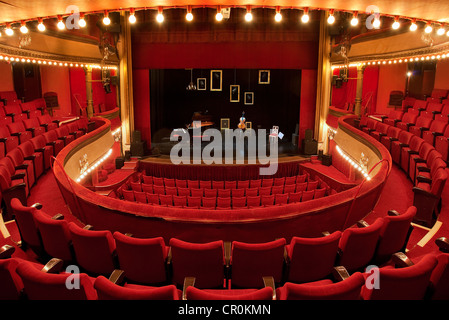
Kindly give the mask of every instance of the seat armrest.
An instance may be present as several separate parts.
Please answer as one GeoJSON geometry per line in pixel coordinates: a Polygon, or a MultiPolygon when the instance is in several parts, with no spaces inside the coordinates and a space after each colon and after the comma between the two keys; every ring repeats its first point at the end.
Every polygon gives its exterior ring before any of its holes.
{"type": "Polygon", "coordinates": [[[182,298],[182,300],[187,300],[186,293],[186,289],[190,286],[194,286],[196,278],[194,277],[185,277],[183,285],[182,298]]]}
{"type": "Polygon", "coordinates": [[[418,175],[416,178],[416,179],[418,182],[422,182],[431,184],[432,183],[432,179],[430,178],[418,175]]]}
{"type": "Polygon", "coordinates": [[[42,123],[44,124],[40,124],[40,126],[47,128],[49,124],[47,123],[42,123]]]}
{"type": "Polygon", "coordinates": [[[133,234],[131,233],[125,233],[125,236],[132,237],[133,237],[133,234]]]}
{"type": "Polygon", "coordinates": [[[421,158],[417,158],[412,160],[416,162],[414,163],[424,163],[427,161],[421,158]]]}
{"type": "Polygon", "coordinates": [[[21,169],[27,169],[28,168],[28,164],[23,164],[25,163],[22,164],[15,167],[16,170],[21,169]]]}
{"type": "Polygon", "coordinates": [[[369,225],[366,221],[362,220],[358,220],[360,221],[357,221],[357,226],[360,228],[368,227],[369,225]]]}
{"type": "Polygon", "coordinates": [[[56,141],[50,141],[52,142],[48,142],[46,145],[50,146],[54,146],[56,143],[56,141]]]}
{"type": "Polygon", "coordinates": [[[14,117],[15,115],[15,113],[10,113],[6,114],[6,116],[14,117]]]}
{"type": "Polygon", "coordinates": [[[39,149],[35,149],[35,152],[45,152],[45,148],[37,148],[39,149]]]}
{"type": "Polygon", "coordinates": [[[401,143],[399,143],[399,145],[401,148],[408,147],[409,147],[409,144],[401,143]]]}
{"type": "Polygon", "coordinates": [[[441,114],[441,111],[432,111],[432,114],[441,114]]]}
{"type": "Polygon", "coordinates": [[[64,263],[64,261],[60,259],[56,258],[53,258],[43,267],[41,271],[47,273],[57,274],[58,273],[62,270],[64,263]]]}
{"type": "Polygon", "coordinates": [[[27,176],[26,175],[25,173],[17,173],[19,174],[15,174],[12,176],[11,177],[12,180],[23,179],[27,176]]]}
{"type": "Polygon", "coordinates": [[[21,133],[22,132],[14,132],[16,133],[11,133],[11,136],[15,136],[20,137],[21,133]]]}
{"type": "Polygon", "coordinates": [[[388,210],[388,216],[398,216],[401,214],[395,210],[388,210]]]}
{"type": "Polygon", "coordinates": [[[330,234],[330,232],[326,231],[322,232],[322,235],[325,236],[329,236],[330,234]]]}
{"type": "Polygon", "coordinates": [[[109,282],[110,281],[115,284],[120,285],[124,283],[125,277],[125,273],[123,270],[115,269],[111,274],[109,278],[109,282]]]}
{"type": "Polygon", "coordinates": [[[61,140],[66,140],[67,138],[67,136],[62,136],[64,137],[59,137],[56,139],[61,140]]]}
{"type": "Polygon", "coordinates": [[[449,239],[445,237],[441,237],[435,240],[436,245],[439,247],[439,250],[445,253],[449,253],[449,239]]]}
{"type": "Polygon", "coordinates": [[[62,220],[64,219],[64,215],[60,213],[59,213],[55,215],[50,219],[55,220],[62,220]]]}
{"type": "Polygon", "coordinates": [[[418,166],[416,167],[418,171],[423,172],[429,172],[432,170],[428,167],[422,166],[418,166]]]}
{"type": "Polygon", "coordinates": [[[5,245],[0,248],[0,259],[6,259],[11,258],[12,255],[15,251],[15,247],[10,245],[5,245]]]}
{"type": "Polygon", "coordinates": [[[167,266],[171,265],[172,259],[172,250],[170,246],[169,251],[167,255],[166,262],[167,266]]]}
{"type": "Polygon", "coordinates": [[[86,225],[82,228],[85,230],[93,230],[93,226],[88,224],[89,225],[86,225]]]}
{"type": "Polygon", "coordinates": [[[273,291],[272,300],[276,300],[276,292],[274,278],[271,276],[264,276],[263,279],[264,287],[268,287],[272,288],[273,291]]]}
{"type": "Polygon", "coordinates": [[[332,274],[334,278],[337,282],[342,281],[346,279],[350,276],[347,270],[344,266],[335,266],[332,271],[332,274]]]}
{"type": "Polygon", "coordinates": [[[23,158],[26,160],[34,160],[36,157],[36,155],[31,155],[23,158]]]}
{"type": "Polygon", "coordinates": [[[412,191],[416,194],[420,194],[426,197],[432,198],[435,199],[440,199],[440,198],[432,193],[425,190],[416,186],[412,188],[412,191]]]}
{"type": "Polygon", "coordinates": [[[229,268],[230,265],[231,255],[232,246],[230,241],[225,241],[224,244],[224,248],[225,266],[227,268],[229,268]]]}
{"type": "Polygon", "coordinates": [[[442,136],[444,134],[440,132],[432,132],[432,133],[435,137],[440,136],[442,136]]]}
{"type": "Polygon", "coordinates": [[[60,120],[52,120],[53,123],[59,124],[60,120]]]}
{"type": "Polygon", "coordinates": [[[35,204],[32,205],[30,206],[37,209],[40,210],[43,208],[43,205],[39,203],[33,203],[35,204]]]}
{"type": "Polygon", "coordinates": [[[390,137],[389,136],[389,140],[392,141],[398,141],[398,138],[390,137]]]}
{"type": "Polygon", "coordinates": [[[419,154],[419,152],[414,150],[407,150],[408,154],[410,155],[415,154],[419,154]]]}
{"type": "Polygon", "coordinates": [[[6,143],[5,142],[7,141],[7,138],[6,137],[2,137],[1,139],[0,137],[0,142],[6,143]]]}
{"type": "Polygon", "coordinates": [[[34,132],[35,130],[35,128],[27,128],[26,131],[34,132]]]}
{"type": "Polygon", "coordinates": [[[415,264],[407,257],[407,255],[401,252],[398,252],[392,255],[392,261],[394,262],[395,266],[395,268],[403,268],[411,266],[415,264]]]}

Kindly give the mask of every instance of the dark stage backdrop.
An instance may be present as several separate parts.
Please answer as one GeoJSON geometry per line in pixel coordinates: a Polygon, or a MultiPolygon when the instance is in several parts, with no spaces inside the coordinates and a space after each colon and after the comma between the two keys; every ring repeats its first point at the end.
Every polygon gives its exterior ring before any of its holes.
{"type": "Polygon", "coordinates": [[[212,115],[215,126],[220,128],[220,118],[230,118],[230,128],[236,129],[243,111],[245,114],[246,120],[252,122],[254,130],[259,128],[269,130],[274,125],[279,126],[281,132],[285,134],[284,140],[291,140],[292,133],[294,133],[299,120],[301,84],[301,70],[285,69],[269,69],[269,84],[259,84],[259,69],[212,69],[222,71],[221,91],[211,91],[211,69],[193,69],[192,76],[195,86],[199,77],[206,80],[206,90],[189,91],[185,89],[191,81],[191,71],[183,69],[159,69],[150,71],[150,81],[151,134],[154,143],[175,128],[184,128],[191,120],[194,112],[207,112],[212,115]],[[240,85],[239,102],[230,102],[230,85],[240,85]],[[254,93],[253,105],[245,105],[245,92],[254,93]]]}

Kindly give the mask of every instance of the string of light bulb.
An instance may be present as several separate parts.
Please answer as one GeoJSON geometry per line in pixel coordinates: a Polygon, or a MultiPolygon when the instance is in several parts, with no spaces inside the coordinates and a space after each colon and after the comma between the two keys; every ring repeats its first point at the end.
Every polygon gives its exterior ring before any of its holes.
{"type": "MultiPolygon", "coordinates": [[[[107,26],[111,24],[111,20],[109,14],[113,12],[129,12],[128,19],[131,24],[137,23],[136,11],[149,10],[157,10],[156,21],[160,23],[164,23],[164,16],[163,11],[169,9],[186,9],[186,21],[190,22],[194,20],[193,9],[200,8],[216,8],[217,10],[215,17],[217,21],[223,21],[223,16],[222,9],[233,8],[242,8],[246,9],[246,13],[244,17],[245,21],[250,22],[254,19],[252,9],[262,8],[275,10],[274,20],[277,22],[282,22],[282,10],[294,9],[303,11],[300,20],[303,24],[310,22],[310,11],[320,11],[327,10],[329,14],[327,20],[328,24],[333,24],[337,21],[335,16],[337,12],[346,13],[352,13],[353,17],[350,21],[350,25],[356,27],[359,23],[359,12],[357,11],[323,8],[267,6],[199,6],[193,6],[189,5],[184,7],[180,6],[130,8],[124,9],[116,9],[76,13],[79,15],[77,20],[79,28],[84,28],[87,24],[85,18],[86,15],[103,15],[102,23],[107,26]]],[[[400,28],[401,22],[410,21],[410,31],[416,31],[418,28],[418,22],[422,22],[426,25],[424,29],[426,33],[430,33],[435,30],[438,35],[449,35],[449,24],[441,22],[402,16],[379,13],[374,13],[373,27],[377,29],[382,25],[381,18],[384,17],[394,19],[391,24],[391,28],[396,30],[400,28]]],[[[20,32],[24,34],[28,33],[27,23],[38,20],[38,31],[43,32],[47,29],[43,21],[57,18],[57,25],[58,29],[63,30],[67,28],[63,20],[72,14],[66,14],[39,18],[9,22],[0,25],[7,36],[15,35],[12,25],[16,24],[20,24],[20,32]]]]}

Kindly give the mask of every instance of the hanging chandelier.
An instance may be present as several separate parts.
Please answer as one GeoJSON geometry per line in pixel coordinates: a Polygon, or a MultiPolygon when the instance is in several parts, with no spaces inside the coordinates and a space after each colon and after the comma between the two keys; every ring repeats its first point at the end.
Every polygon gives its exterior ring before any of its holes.
{"type": "Polygon", "coordinates": [[[190,69],[191,73],[191,80],[187,87],[186,88],[187,91],[192,91],[197,90],[197,88],[195,84],[193,82],[193,69],[190,69]]]}

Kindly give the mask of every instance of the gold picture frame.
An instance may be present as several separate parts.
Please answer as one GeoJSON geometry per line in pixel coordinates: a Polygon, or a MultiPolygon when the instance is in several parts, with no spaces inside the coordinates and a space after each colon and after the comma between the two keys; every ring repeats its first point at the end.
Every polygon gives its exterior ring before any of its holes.
{"type": "Polygon", "coordinates": [[[270,84],[270,70],[259,70],[259,78],[258,83],[261,84],[270,84]]]}
{"type": "Polygon", "coordinates": [[[244,104],[247,105],[253,105],[254,103],[254,92],[245,92],[244,95],[244,104]]]}
{"type": "Polygon", "coordinates": [[[230,102],[239,102],[240,100],[240,85],[231,85],[230,88],[230,102]]]}
{"type": "Polygon", "coordinates": [[[206,78],[197,78],[197,90],[207,90],[206,78]]]}
{"type": "Polygon", "coordinates": [[[246,127],[246,129],[252,129],[252,122],[248,121],[246,123],[245,121],[246,127]]]}
{"type": "Polygon", "coordinates": [[[230,128],[230,118],[221,118],[220,121],[220,128],[221,130],[225,130],[230,128]]]}
{"type": "Polygon", "coordinates": [[[222,91],[222,70],[211,70],[210,75],[210,91],[222,91]]]}

